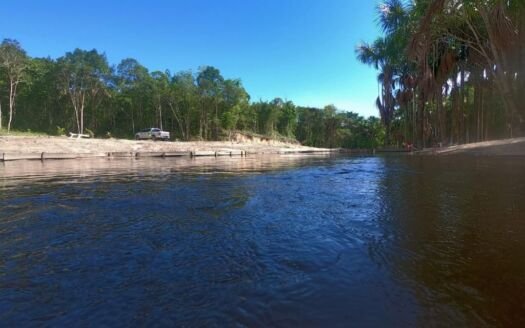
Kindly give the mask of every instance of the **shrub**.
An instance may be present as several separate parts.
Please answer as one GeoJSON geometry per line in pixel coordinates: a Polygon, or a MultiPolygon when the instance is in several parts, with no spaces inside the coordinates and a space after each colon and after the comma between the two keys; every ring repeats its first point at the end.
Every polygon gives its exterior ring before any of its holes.
{"type": "Polygon", "coordinates": [[[56,135],[61,136],[65,135],[66,133],[66,129],[62,127],[58,126],[56,126],[56,135]]]}

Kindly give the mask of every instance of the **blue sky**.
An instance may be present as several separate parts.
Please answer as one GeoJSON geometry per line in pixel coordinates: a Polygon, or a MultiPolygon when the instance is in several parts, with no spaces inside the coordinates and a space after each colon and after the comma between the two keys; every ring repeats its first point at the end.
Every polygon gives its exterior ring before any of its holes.
{"type": "Polygon", "coordinates": [[[373,104],[377,93],[376,72],[356,61],[354,50],[356,45],[363,40],[372,41],[379,33],[375,20],[376,1],[326,0],[252,0],[120,1],[12,0],[0,2],[0,12],[4,13],[0,23],[0,38],[16,38],[31,56],[56,58],[75,48],[96,49],[105,52],[111,64],[117,64],[122,58],[133,57],[151,70],[169,70],[173,72],[190,69],[194,70],[203,65],[214,65],[226,78],[240,78],[253,100],[268,100],[279,97],[291,100],[298,105],[321,107],[332,103],[341,109],[354,111],[366,116],[378,114],[373,104]]]}

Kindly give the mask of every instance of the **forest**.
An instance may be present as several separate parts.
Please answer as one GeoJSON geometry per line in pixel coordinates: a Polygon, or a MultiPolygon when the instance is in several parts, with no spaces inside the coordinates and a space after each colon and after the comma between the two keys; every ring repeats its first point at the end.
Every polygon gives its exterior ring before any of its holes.
{"type": "Polygon", "coordinates": [[[386,144],[414,143],[421,147],[465,143],[521,136],[525,131],[525,17],[525,0],[419,0],[415,1],[387,0],[379,5],[377,21],[383,33],[375,41],[358,45],[356,50],[358,59],[378,70],[378,97],[376,101],[385,130],[385,140],[386,144]]]}
{"type": "Polygon", "coordinates": [[[105,54],[95,50],[76,49],[57,59],[45,58],[30,58],[17,40],[5,39],[0,46],[0,128],[8,133],[13,129],[20,131],[36,131],[54,135],[62,135],[72,132],[87,133],[97,137],[132,138],[136,132],[144,128],[157,127],[170,131],[173,139],[182,141],[195,140],[228,140],[234,130],[268,136],[285,140],[297,140],[305,145],[324,147],[373,148],[384,143],[384,129],[379,119],[372,117],[366,119],[352,112],[338,111],[332,104],[322,108],[307,108],[295,106],[293,102],[277,98],[271,101],[252,101],[240,79],[226,79],[217,68],[210,66],[200,67],[197,72],[187,71],[172,73],[168,70],[162,71],[150,71],[135,59],[128,58],[115,65],[110,65],[105,54]]]}

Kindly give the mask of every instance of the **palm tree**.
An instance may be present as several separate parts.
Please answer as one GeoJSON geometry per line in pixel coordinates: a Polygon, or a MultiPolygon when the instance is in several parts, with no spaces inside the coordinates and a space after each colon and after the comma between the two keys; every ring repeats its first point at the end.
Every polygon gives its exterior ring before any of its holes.
{"type": "Polygon", "coordinates": [[[363,63],[373,67],[379,71],[378,81],[382,87],[375,102],[386,130],[385,142],[388,146],[391,141],[391,127],[397,102],[394,95],[396,80],[399,80],[398,73],[398,68],[401,62],[400,57],[403,57],[403,50],[405,39],[401,32],[407,21],[407,14],[405,6],[401,0],[388,0],[378,6],[378,20],[386,36],[376,39],[373,44],[361,43],[356,50],[357,58],[363,63]]]}
{"type": "Polygon", "coordinates": [[[393,116],[395,104],[394,98],[392,94],[393,76],[393,68],[390,62],[389,55],[385,46],[385,40],[382,38],[378,38],[372,45],[364,43],[360,44],[356,49],[357,57],[361,62],[375,67],[376,70],[380,70],[378,77],[378,82],[381,86],[381,89],[376,100],[376,105],[379,111],[381,119],[386,129],[386,133],[385,144],[389,145],[390,139],[390,127],[393,116]]]}

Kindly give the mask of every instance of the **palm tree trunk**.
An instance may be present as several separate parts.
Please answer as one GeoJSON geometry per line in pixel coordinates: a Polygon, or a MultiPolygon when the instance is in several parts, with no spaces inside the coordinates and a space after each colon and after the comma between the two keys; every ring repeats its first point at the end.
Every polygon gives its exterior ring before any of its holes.
{"type": "Polygon", "coordinates": [[[425,103],[424,96],[422,93],[421,88],[419,92],[419,93],[416,119],[418,128],[417,135],[418,144],[418,148],[424,148],[425,146],[425,119],[424,115],[425,109],[425,103]]]}
{"type": "Polygon", "coordinates": [[[444,109],[443,102],[443,91],[442,86],[439,86],[439,87],[436,94],[436,102],[438,119],[437,119],[439,123],[439,139],[442,144],[445,141],[446,135],[446,113],[444,109]]]}
{"type": "Polygon", "coordinates": [[[481,128],[481,137],[480,141],[484,141],[486,140],[486,136],[484,127],[485,121],[485,115],[486,115],[484,111],[484,96],[483,87],[481,87],[480,90],[480,102],[481,120],[481,124],[480,122],[481,128]]]}

